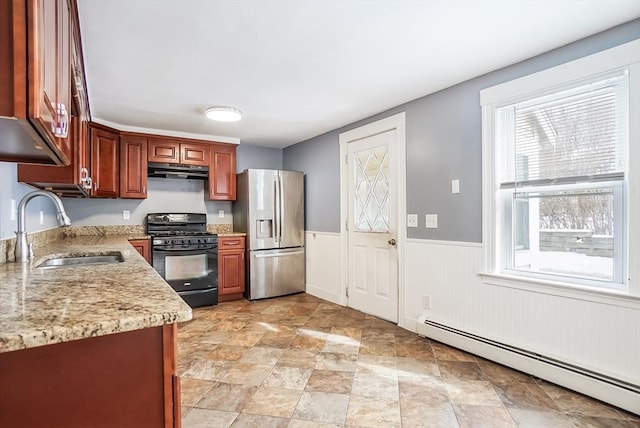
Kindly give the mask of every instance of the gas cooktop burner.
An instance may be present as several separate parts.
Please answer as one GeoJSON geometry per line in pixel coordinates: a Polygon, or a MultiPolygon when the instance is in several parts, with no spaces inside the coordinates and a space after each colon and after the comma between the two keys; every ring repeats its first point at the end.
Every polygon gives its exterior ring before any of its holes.
{"type": "Polygon", "coordinates": [[[215,234],[211,234],[207,232],[195,231],[186,231],[175,230],[171,231],[151,231],[148,233],[154,237],[166,237],[187,236],[215,236],[215,234]]]}

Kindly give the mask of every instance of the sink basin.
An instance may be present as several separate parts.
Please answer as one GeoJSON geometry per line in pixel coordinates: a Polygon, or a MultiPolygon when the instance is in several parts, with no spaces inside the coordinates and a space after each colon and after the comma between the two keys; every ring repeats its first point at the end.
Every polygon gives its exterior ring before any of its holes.
{"type": "Polygon", "coordinates": [[[125,257],[120,253],[113,253],[109,254],[89,254],[76,256],[74,255],[57,257],[46,260],[39,264],[36,268],[53,268],[71,266],[93,265],[98,264],[106,264],[123,262],[125,257]]]}

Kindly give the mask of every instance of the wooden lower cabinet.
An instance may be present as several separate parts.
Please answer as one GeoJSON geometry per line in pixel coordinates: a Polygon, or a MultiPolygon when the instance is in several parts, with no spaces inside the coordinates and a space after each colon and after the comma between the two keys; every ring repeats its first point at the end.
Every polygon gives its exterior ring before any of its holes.
{"type": "Polygon", "coordinates": [[[14,427],[180,427],[180,390],[179,379],[176,375],[176,323],[167,325],[67,342],[0,354],[0,427],[14,427]]]}
{"type": "Polygon", "coordinates": [[[218,299],[220,302],[242,299],[245,287],[245,237],[219,237],[218,244],[218,299]]]}
{"type": "Polygon", "coordinates": [[[134,248],[139,253],[144,257],[146,261],[150,264],[152,263],[151,258],[150,239],[136,239],[134,240],[129,240],[130,243],[134,248]]]}

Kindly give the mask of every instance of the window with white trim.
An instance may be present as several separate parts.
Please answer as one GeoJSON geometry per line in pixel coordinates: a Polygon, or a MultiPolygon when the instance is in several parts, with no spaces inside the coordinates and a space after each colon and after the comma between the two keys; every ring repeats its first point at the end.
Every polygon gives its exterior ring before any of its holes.
{"type": "Polygon", "coordinates": [[[483,123],[483,156],[491,156],[483,162],[485,180],[492,180],[484,185],[485,244],[489,244],[485,257],[486,267],[489,272],[528,280],[620,290],[627,290],[629,247],[629,183],[630,112],[630,85],[632,64],[609,64],[605,61],[589,61],[594,67],[581,67],[582,59],[567,65],[482,91],[483,123]]]}

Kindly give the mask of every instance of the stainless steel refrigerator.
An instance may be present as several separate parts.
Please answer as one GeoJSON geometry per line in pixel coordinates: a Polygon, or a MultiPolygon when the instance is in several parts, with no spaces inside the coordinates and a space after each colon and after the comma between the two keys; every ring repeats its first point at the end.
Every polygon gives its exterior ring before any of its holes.
{"type": "Polygon", "coordinates": [[[302,172],[258,169],[249,169],[237,175],[237,198],[233,205],[233,218],[234,230],[246,233],[246,297],[250,300],[279,296],[304,291],[305,287],[304,206],[304,176],[302,172]]]}

